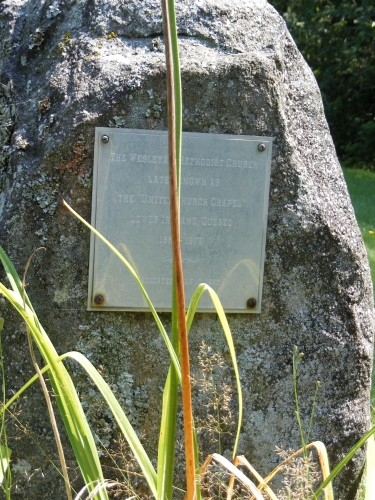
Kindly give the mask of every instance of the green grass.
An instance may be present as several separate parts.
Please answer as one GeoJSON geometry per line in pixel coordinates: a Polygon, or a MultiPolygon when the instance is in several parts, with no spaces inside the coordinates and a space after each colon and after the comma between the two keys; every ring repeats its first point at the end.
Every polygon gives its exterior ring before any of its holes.
{"type": "Polygon", "coordinates": [[[375,173],[370,171],[355,169],[343,168],[344,175],[360,230],[365,243],[371,271],[372,280],[375,293],[375,203],[375,173]]]}

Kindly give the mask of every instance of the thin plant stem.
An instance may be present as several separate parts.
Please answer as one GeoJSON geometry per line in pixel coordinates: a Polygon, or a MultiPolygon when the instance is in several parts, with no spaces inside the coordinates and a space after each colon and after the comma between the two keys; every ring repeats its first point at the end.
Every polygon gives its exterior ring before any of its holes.
{"type": "MultiPolygon", "coordinates": [[[[2,382],[2,390],[3,400],[5,403],[6,395],[5,370],[4,365],[4,361],[2,347],[2,331],[4,322],[3,318],[0,318],[0,351],[1,361],[0,359],[2,382]]],[[[11,453],[8,447],[7,435],[5,421],[5,410],[1,414],[1,421],[0,436],[1,444],[3,444],[6,451],[6,458],[9,465],[10,455],[11,453]]],[[[2,484],[1,486],[5,494],[7,500],[11,500],[10,494],[12,482],[12,478],[11,469],[8,464],[6,471],[4,475],[4,485],[2,484]]],[[[4,465],[2,465],[0,469],[4,473],[4,465]]]]}
{"type": "Polygon", "coordinates": [[[179,195],[181,155],[181,87],[178,54],[176,22],[174,4],[174,0],[162,0],[163,21],[166,56],[167,91],[168,113],[168,146],[169,168],[170,205],[172,248],[174,276],[176,295],[176,301],[178,332],[180,352],[181,376],[185,450],[187,494],[187,500],[193,500],[196,496],[193,420],[189,354],[187,328],[185,314],[185,305],[184,282],[180,241],[179,195]]]}
{"type": "MultiPolygon", "coordinates": [[[[66,492],[68,500],[72,500],[72,496],[64,452],[52,404],[50,396],[42,373],[36,360],[36,359],[29,327],[27,323],[26,324],[27,336],[30,354],[35,370],[38,375],[46,402],[50,420],[53,431],[58,453],[65,485],[66,492]]],[[[46,250],[43,246],[35,250],[29,258],[25,268],[22,281],[23,305],[24,309],[26,309],[25,296],[26,278],[28,269],[35,253],[41,250],[46,250]]]]}
{"type": "Polygon", "coordinates": [[[308,444],[310,440],[311,429],[312,431],[313,420],[315,412],[316,403],[317,399],[317,395],[320,385],[320,381],[317,381],[314,395],[312,407],[309,424],[307,436],[306,441],[308,444]]]}
{"type": "Polygon", "coordinates": [[[297,375],[298,365],[304,354],[302,353],[298,353],[298,348],[296,345],[293,350],[293,358],[292,356],[293,364],[293,384],[296,412],[295,411],[300,434],[301,444],[304,451],[304,458],[307,458],[306,446],[300,415],[299,403],[297,387],[297,375]]]}

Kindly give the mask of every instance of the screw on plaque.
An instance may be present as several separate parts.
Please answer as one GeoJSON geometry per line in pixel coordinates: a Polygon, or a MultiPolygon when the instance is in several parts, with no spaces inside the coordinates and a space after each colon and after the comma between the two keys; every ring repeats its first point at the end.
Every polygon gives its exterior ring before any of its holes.
{"type": "Polygon", "coordinates": [[[259,143],[258,146],[258,151],[263,152],[265,151],[266,147],[267,146],[263,143],[259,143]]]}
{"type": "Polygon", "coordinates": [[[257,303],[256,299],[254,298],[249,298],[246,303],[248,309],[252,309],[256,307],[257,303]]]}
{"type": "Polygon", "coordinates": [[[101,142],[105,144],[107,144],[109,141],[110,140],[108,135],[102,135],[101,138],[101,142]]]}
{"type": "Polygon", "coordinates": [[[105,300],[104,296],[101,294],[97,294],[96,296],[95,294],[94,301],[95,305],[103,305],[103,304],[105,300]]]}

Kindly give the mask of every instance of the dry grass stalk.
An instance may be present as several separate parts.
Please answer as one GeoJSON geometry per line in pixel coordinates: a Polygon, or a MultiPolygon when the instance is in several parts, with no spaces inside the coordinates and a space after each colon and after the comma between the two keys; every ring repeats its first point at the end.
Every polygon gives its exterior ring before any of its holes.
{"type": "MultiPolygon", "coordinates": [[[[325,445],[321,441],[316,441],[309,444],[297,451],[293,453],[289,456],[282,462],[265,478],[264,477],[264,482],[268,484],[282,469],[287,464],[295,458],[304,454],[304,452],[313,448],[316,450],[319,462],[322,475],[323,481],[328,477],[330,473],[328,456],[325,445]]],[[[332,484],[330,482],[324,490],[324,496],[325,500],[334,500],[332,484]]]]}
{"type": "MultiPolygon", "coordinates": [[[[263,496],[253,482],[240,470],[236,467],[224,457],[221,455],[215,453],[208,456],[201,467],[200,472],[201,476],[204,476],[210,464],[213,460],[220,464],[232,474],[253,496],[257,500],[265,500],[263,496]]],[[[232,498],[229,491],[227,493],[227,499],[232,498]]]]}
{"type": "MultiPolygon", "coordinates": [[[[229,500],[234,497],[234,484],[237,479],[249,492],[250,500],[265,500],[265,498],[273,500],[300,500],[305,498],[314,499],[313,485],[322,475],[323,481],[327,478],[330,473],[327,452],[323,443],[317,441],[289,455],[264,479],[251,465],[244,456],[237,456],[233,464],[224,457],[218,454],[212,454],[207,457],[200,470],[202,483],[212,461],[216,462],[223,466],[231,475],[226,491],[226,498],[229,500]],[[281,496],[277,497],[268,484],[282,469],[286,469],[286,493],[281,496]],[[306,450],[316,449],[320,467],[320,473],[316,464],[314,464],[312,458],[306,457],[306,450]],[[245,466],[258,481],[257,487],[237,466],[245,466]],[[266,496],[267,497],[263,497],[262,490],[266,496]]],[[[334,500],[333,493],[332,484],[331,483],[323,490],[325,500],[334,500]]],[[[286,452],[281,452],[284,457],[286,452]]]]}
{"type": "Polygon", "coordinates": [[[180,239],[179,192],[179,172],[181,153],[181,133],[182,129],[181,112],[182,107],[181,96],[181,75],[179,66],[177,40],[177,31],[175,23],[174,1],[161,0],[166,61],[168,129],[169,184],[170,196],[170,212],[173,262],[173,276],[176,294],[176,307],[180,355],[182,396],[184,431],[186,471],[187,499],[192,500],[196,499],[196,488],[194,442],[192,398],[191,390],[189,348],[185,312],[185,303],[184,280],[180,239]]]}

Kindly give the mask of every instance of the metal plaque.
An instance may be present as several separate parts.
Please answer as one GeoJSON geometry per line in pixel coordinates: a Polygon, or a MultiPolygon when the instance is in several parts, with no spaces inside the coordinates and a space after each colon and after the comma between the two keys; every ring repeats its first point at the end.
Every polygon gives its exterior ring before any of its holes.
{"type": "MultiPolygon", "coordinates": [[[[208,283],[218,294],[226,312],[249,313],[260,312],[261,304],[270,174],[272,139],[265,137],[183,132],[181,187],[181,240],[187,305],[198,283],[208,283]]],[[[167,132],[159,131],[108,128],[96,128],[93,188],[92,223],[126,258],[139,276],[156,309],[162,311],[171,311],[172,271],[171,240],[170,231],[167,132]]],[[[116,255],[109,250],[99,238],[92,234],[90,250],[90,271],[88,301],[88,310],[113,310],[148,311],[148,306],[133,276],[116,255]]],[[[203,294],[199,311],[214,311],[209,294],[203,294]]]]}

